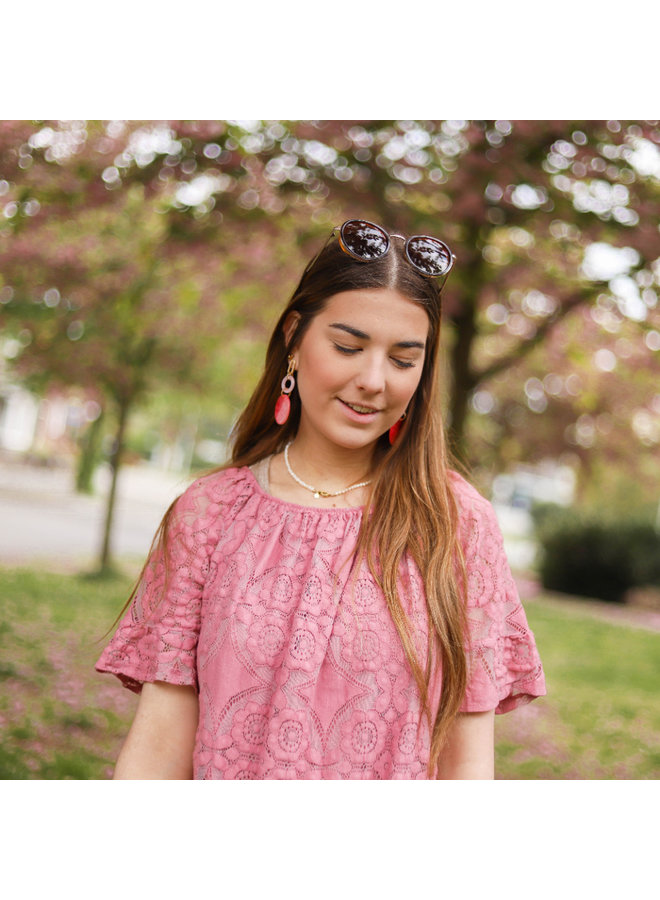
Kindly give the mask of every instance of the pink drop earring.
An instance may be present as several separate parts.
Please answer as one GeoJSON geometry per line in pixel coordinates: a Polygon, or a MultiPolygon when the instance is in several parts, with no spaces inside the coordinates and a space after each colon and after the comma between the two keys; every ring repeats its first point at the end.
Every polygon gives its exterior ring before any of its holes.
{"type": "Polygon", "coordinates": [[[296,368],[294,358],[291,354],[288,358],[288,370],[281,384],[282,393],[277,399],[275,407],[275,420],[278,425],[284,425],[288,419],[290,412],[290,396],[295,386],[295,382],[294,373],[296,368]]]}
{"type": "Polygon", "coordinates": [[[407,416],[407,412],[404,412],[402,415],[394,424],[389,430],[389,441],[390,445],[393,445],[397,439],[399,433],[403,423],[407,416]]]}

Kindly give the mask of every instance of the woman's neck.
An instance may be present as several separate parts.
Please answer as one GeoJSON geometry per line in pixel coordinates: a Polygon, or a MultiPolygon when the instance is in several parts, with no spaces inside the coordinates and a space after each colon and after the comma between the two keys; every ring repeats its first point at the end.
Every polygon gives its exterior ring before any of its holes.
{"type": "Polygon", "coordinates": [[[319,439],[313,435],[309,436],[299,432],[289,446],[288,455],[291,468],[300,479],[313,486],[329,492],[339,491],[359,482],[369,479],[373,463],[374,445],[357,448],[344,448],[319,439]]]}
{"type": "Polygon", "coordinates": [[[269,469],[269,491],[275,497],[302,505],[322,508],[361,507],[366,504],[370,488],[362,483],[370,480],[370,472],[373,456],[373,447],[361,448],[353,450],[328,446],[322,441],[308,440],[300,432],[291,442],[287,452],[289,467],[286,462],[284,453],[279,453],[272,457],[269,469]],[[334,496],[316,495],[317,490],[331,493],[342,492],[334,496]],[[346,491],[351,485],[363,485],[346,491]]]}

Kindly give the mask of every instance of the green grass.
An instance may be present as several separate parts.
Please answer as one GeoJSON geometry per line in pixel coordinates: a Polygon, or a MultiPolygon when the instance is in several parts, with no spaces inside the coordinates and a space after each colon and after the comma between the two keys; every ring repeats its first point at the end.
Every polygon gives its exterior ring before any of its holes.
{"type": "Polygon", "coordinates": [[[105,779],[109,776],[135,707],[136,697],[122,689],[114,679],[96,674],[93,668],[105,641],[105,637],[131,589],[130,579],[120,576],[105,579],[52,574],[28,570],[0,570],[2,609],[0,617],[0,717],[2,728],[0,751],[0,779],[105,779]]]}
{"type": "Polygon", "coordinates": [[[546,673],[548,696],[497,720],[497,772],[501,778],[626,779],[658,779],[660,773],[660,634],[601,621],[589,615],[544,604],[542,598],[526,604],[528,620],[537,640],[546,673]]]}
{"type": "MultiPolygon", "coordinates": [[[[2,607],[0,615],[0,779],[108,779],[138,699],[109,676],[93,672],[107,633],[132,586],[126,577],[99,579],[0,568],[2,607]]],[[[657,779],[660,775],[660,634],[607,623],[539,599],[526,603],[527,615],[538,644],[546,673],[548,696],[496,719],[496,773],[501,779],[657,779]]]]}

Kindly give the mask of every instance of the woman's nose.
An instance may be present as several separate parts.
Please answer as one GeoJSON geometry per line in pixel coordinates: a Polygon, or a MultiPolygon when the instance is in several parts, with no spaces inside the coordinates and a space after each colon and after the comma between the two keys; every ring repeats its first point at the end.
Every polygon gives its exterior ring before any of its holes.
{"type": "Polygon", "coordinates": [[[360,367],[356,379],[356,383],[357,387],[366,392],[371,394],[375,394],[383,391],[385,387],[385,370],[384,361],[374,354],[369,354],[365,353],[360,355],[360,367]]]}

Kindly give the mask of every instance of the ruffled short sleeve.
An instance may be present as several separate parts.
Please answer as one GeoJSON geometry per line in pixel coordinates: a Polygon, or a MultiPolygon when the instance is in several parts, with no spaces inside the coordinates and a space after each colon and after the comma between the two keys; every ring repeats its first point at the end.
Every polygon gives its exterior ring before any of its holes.
{"type": "Polygon", "coordinates": [[[456,475],[456,493],[461,511],[461,541],[465,557],[468,582],[468,684],[461,712],[480,712],[494,709],[497,714],[505,713],[546,693],[544,674],[533,633],[529,627],[505,553],[501,531],[492,505],[461,478],[456,475]]]}
{"type": "Polygon", "coordinates": [[[132,602],[112,638],[96,664],[96,671],[115,674],[127,688],[139,693],[143,682],[165,681],[172,684],[197,686],[196,652],[200,625],[202,596],[216,537],[217,507],[213,510],[202,481],[197,481],[173,504],[165,538],[150,556],[132,602]]]}

